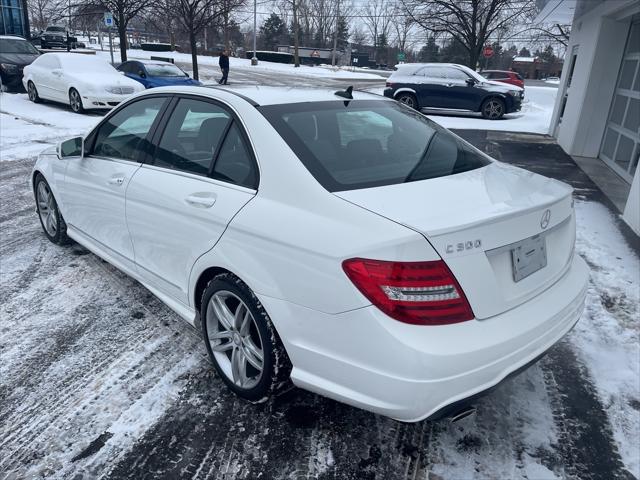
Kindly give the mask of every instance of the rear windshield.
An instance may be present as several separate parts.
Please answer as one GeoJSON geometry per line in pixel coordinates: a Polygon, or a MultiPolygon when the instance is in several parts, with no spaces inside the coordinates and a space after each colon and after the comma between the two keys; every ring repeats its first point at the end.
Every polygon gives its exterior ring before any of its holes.
{"type": "Polygon", "coordinates": [[[300,103],[262,106],[258,108],[284,139],[319,183],[329,191],[341,191],[404,183],[451,175],[479,168],[491,163],[485,156],[421,114],[392,101],[370,100],[355,100],[349,102],[337,101],[300,103]]]}
{"type": "Polygon", "coordinates": [[[64,32],[66,31],[64,27],[60,27],[52,26],[51,27],[47,27],[46,31],[49,32],[64,32]]]}
{"type": "Polygon", "coordinates": [[[150,76],[178,77],[184,77],[188,75],[176,66],[171,64],[146,64],[145,66],[147,71],[150,76]]]}

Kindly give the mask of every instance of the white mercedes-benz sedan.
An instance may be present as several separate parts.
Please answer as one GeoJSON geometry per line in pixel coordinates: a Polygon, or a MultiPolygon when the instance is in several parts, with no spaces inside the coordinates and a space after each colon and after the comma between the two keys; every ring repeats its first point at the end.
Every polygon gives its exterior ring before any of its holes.
{"type": "Polygon", "coordinates": [[[68,104],[74,112],[81,113],[89,109],[111,109],[133,94],[144,90],[144,86],[120,73],[104,59],[90,55],[71,53],[56,53],[42,54],[29,65],[25,67],[22,81],[31,101],[35,103],[46,100],[68,104]]]}
{"type": "Polygon", "coordinates": [[[571,188],[563,183],[498,162],[415,111],[384,97],[359,92],[258,87],[237,88],[165,87],[138,94],[111,111],[87,136],[67,140],[40,155],[31,177],[38,212],[46,236],[56,244],[74,240],[139,281],[201,333],[214,366],[228,387],[245,399],[259,401],[291,384],[373,412],[410,422],[448,414],[537,359],[576,325],[583,309],[588,279],[587,264],[574,253],[575,221],[571,188]]]}

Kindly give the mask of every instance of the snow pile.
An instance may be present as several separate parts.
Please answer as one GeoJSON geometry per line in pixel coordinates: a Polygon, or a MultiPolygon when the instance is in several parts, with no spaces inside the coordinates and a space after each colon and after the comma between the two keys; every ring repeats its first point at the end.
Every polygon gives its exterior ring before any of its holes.
{"type": "MultiPolygon", "coordinates": [[[[320,77],[338,79],[383,80],[381,76],[370,73],[353,72],[342,70],[335,70],[317,67],[301,66],[297,68],[290,64],[285,64],[263,61],[261,60],[257,66],[251,66],[251,61],[248,59],[230,57],[230,69],[246,70],[266,73],[283,74],[305,77],[320,77]]],[[[150,59],[151,56],[160,57],[171,58],[178,62],[191,63],[191,55],[189,54],[174,52],[154,52],[139,50],[127,50],[128,59],[150,59]]],[[[198,55],[198,64],[204,66],[213,66],[218,67],[218,61],[219,57],[198,55]]],[[[97,55],[102,56],[110,57],[109,51],[96,51],[97,55]]],[[[114,52],[114,57],[119,59],[119,52],[114,52]]]]}
{"type": "Polygon", "coordinates": [[[14,160],[36,155],[46,148],[70,137],[87,133],[102,117],[98,114],[75,114],[65,105],[52,103],[36,104],[29,101],[26,94],[20,94],[0,93],[0,161],[14,160]]]}
{"type": "Polygon", "coordinates": [[[603,404],[607,411],[621,456],[626,466],[636,477],[640,479],[640,306],[640,260],[629,247],[620,233],[611,213],[602,204],[589,202],[576,202],[577,230],[577,251],[591,266],[591,279],[585,311],[570,340],[577,346],[595,380],[603,404]]]}

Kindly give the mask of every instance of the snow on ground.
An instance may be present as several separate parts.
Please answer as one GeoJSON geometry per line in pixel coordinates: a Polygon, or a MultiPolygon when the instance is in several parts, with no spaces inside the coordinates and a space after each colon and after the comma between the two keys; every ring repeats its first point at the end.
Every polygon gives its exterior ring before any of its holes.
{"type": "Polygon", "coordinates": [[[0,93],[0,161],[4,161],[22,158],[37,154],[48,146],[55,145],[60,141],[74,136],[84,134],[98,122],[102,115],[94,113],[86,114],[75,114],[69,108],[62,105],[53,103],[35,104],[29,101],[26,94],[20,94],[0,93]]]}
{"type": "MultiPolygon", "coordinates": [[[[344,70],[336,70],[317,67],[305,66],[295,67],[291,64],[284,64],[264,61],[260,60],[257,66],[252,66],[249,59],[230,57],[230,70],[242,70],[264,72],[268,73],[293,75],[305,77],[320,77],[337,79],[374,80],[382,80],[381,76],[371,73],[355,72],[344,70]]],[[[152,52],[135,49],[133,50],[127,50],[128,59],[149,59],[151,56],[171,58],[178,62],[191,63],[191,54],[175,52],[152,52]]],[[[218,66],[218,56],[210,56],[198,55],[198,64],[205,66],[218,66]]],[[[105,51],[97,50],[96,54],[104,57],[110,60],[110,51],[105,51]]],[[[119,58],[119,51],[114,51],[114,58],[119,58]]]]}
{"type": "MultiPolygon", "coordinates": [[[[500,120],[484,120],[479,113],[467,113],[453,114],[448,112],[441,114],[426,110],[427,116],[446,128],[457,129],[486,130],[548,134],[557,91],[557,88],[550,87],[528,86],[525,90],[525,98],[521,111],[506,115],[500,120]]],[[[384,86],[371,88],[365,88],[369,92],[382,95],[384,90],[384,86]]]]}
{"type": "Polygon", "coordinates": [[[576,202],[577,230],[577,251],[591,266],[591,280],[585,312],[571,337],[572,342],[577,346],[594,379],[600,396],[609,416],[620,453],[626,465],[636,478],[640,478],[640,449],[638,444],[640,433],[640,260],[629,247],[621,235],[611,214],[603,205],[591,202],[576,202]]]}

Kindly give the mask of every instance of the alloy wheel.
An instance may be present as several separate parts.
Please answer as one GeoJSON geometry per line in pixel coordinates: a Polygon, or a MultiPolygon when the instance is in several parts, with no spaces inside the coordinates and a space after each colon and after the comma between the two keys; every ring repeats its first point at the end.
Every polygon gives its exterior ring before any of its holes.
{"type": "Polygon", "coordinates": [[[220,290],[213,294],[207,305],[206,322],[208,341],[216,361],[226,377],[237,386],[243,389],[250,389],[256,386],[261,380],[264,369],[264,356],[263,343],[255,319],[246,304],[236,295],[230,291],[220,290]]]}
{"type": "Polygon", "coordinates": [[[502,103],[498,100],[490,100],[485,104],[484,109],[485,117],[492,119],[496,119],[501,117],[503,113],[503,107],[502,103]]]}
{"type": "Polygon", "coordinates": [[[413,97],[409,95],[402,95],[399,99],[400,103],[402,103],[408,106],[408,107],[415,108],[415,102],[413,97]]]}
{"type": "Polygon", "coordinates": [[[77,113],[81,111],[82,107],[82,103],[79,94],[76,90],[71,90],[69,95],[70,99],[70,105],[72,110],[77,113]]]}
{"type": "Polygon", "coordinates": [[[35,86],[32,82],[28,82],[28,97],[30,101],[35,102],[36,102],[38,97],[37,92],[35,86]]]}
{"type": "Polygon", "coordinates": [[[37,191],[37,198],[38,212],[43,225],[46,231],[51,237],[55,237],[58,230],[58,221],[57,208],[52,194],[47,184],[43,180],[38,184],[37,191]]]}

